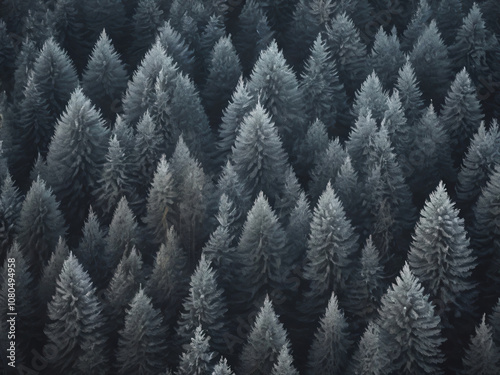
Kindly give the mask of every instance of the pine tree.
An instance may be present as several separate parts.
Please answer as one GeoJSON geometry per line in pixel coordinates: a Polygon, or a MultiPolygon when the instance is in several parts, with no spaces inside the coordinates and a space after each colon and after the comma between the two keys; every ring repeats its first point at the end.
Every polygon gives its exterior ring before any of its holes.
{"type": "Polygon", "coordinates": [[[311,53],[308,59],[305,63],[305,69],[301,78],[301,84],[307,117],[308,122],[317,121],[321,121],[325,124],[330,135],[346,135],[345,122],[342,113],[347,111],[347,97],[343,86],[339,81],[337,71],[335,65],[331,60],[331,55],[328,51],[325,43],[319,34],[311,48],[311,53]]]}
{"type": "Polygon", "coordinates": [[[32,185],[26,196],[22,206],[18,223],[17,236],[17,240],[20,248],[29,263],[33,265],[33,271],[34,277],[38,276],[43,266],[49,261],[50,255],[56,247],[59,237],[64,237],[65,233],[65,223],[56,200],[50,188],[47,188],[43,180],[38,179],[32,185]]]}
{"type": "Polygon", "coordinates": [[[331,53],[335,58],[340,80],[343,84],[349,97],[352,97],[361,84],[367,76],[366,63],[367,56],[366,47],[360,39],[359,33],[351,19],[344,12],[336,16],[326,28],[326,43],[331,53]]]}
{"type": "Polygon", "coordinates": [[[105,126],[99,113],[84,94],[81,89],[77,89],[72,95],[65,112],[56,124],[56,129],[50,145],[47,157],[47,165],[49,174],[47,183],[54,189],[54,193],[60,201],[72,232],[74,232],[80,228],[92,197],[91,192],[97,187],[100,169],[104,163],[107,146],[107,140],[109,132],[105,126]]]}
{"type": "Polygon", "coordinates": [[[480,325],[476,327],[475,334],[471,338],[470,346],[466,349],[465,356],[463,358],[464,374],[476,374],[493,375],[500,372],[500,351],[496,344],[493,341],[492,329],[485,321],[485,316],[484,314],[480,325]]]}
{"type": "Polygon", "coordinates": [[[299,374],[293,364],[293,359],[289,349],[285,344],[280,351],[275,364],[272,371],[271,375],[297,375],[299,374]]]}
{"type": "Polygon", "coordinates": [[[117,358],[117,374],[128,374],[132,373],[141,374],[156,374],[165,369],[166,332],[160,311],[154,308],[149,297],[145,293],[141,288],[135,295],[130,304],[130,308],[126,312],[124,328],[120,332],[116,356],[117,358]]]}
{"type": "Polygon", "coordinates": [[[352,375],[380,375],[384,374],[389,363],[388,355],[383,353],[382,346],[380,342],[380,331],[376,324],[370,322],[360,339],[358,346],[352,357],[350,365],[348,368],[347,374],[352,375]]]}
{"type": "Polygon", "coordinates": [[[443,183],[440,183],[436,190],[432,193],[422,210],[420,219],[415,228],[415,233],[408,257],[408,261],[413,273],[417,276],[433,299],[441,301],[445,309],[444,313],[448,314],[454,311],[457,315],[462,311],[469,311],[472,307],[474,285],[470,277],[475,266],[475,259],[469,246],[469,242],[464,229],[463,219],[458,218],[459,213],[450,200],[443,183]]]}
{"type": "Polygon", "coordinates": [[[108,269],[110,265],[105,252],[105,234],[101,227],[97,216],[94,212],[91,207],[83,228],[83,236],[77,249],[75,249],[74,253],[83,267],[89,274],[94,285],[99,289],[103,288],[108,280],[113,269],[108,269]]]}
{"type": "Polygon", "coordinates": [[[225,358],[221,358],[218,364],[215,365],[213,370],[212,375],[234,375],[234,373],[231,369],[225,358]]]}
{"type": "Polygon", "coordinates": [[[371,66],[376,74],[380,79],[382,85],[385,90],[391,89],[396,83],[399,71],[405,63],[405,57],[401,49],[400,43],[395,29],[391,30],[391,34],[387,34],[381,26],[375,37],[374,43],[369,58],[371,66]]]}
{"type": "Polygon", "coordinates": [[[289,349],[290,345],[287,338],[287,334],[283,325],[279,320],[274,310],[272,303],[267,295],[247,338],[247,341],[242,350],[240,357],[241,364],[240,371],[242,375],[258,374],[259,375],[270,374],[275,363],[283,347],[289,349]]]}
{"type": "Polygon", "coordinates": [[[470,140],[479,127],[483,116],[480,103],[476,96],[476,91],[466,70],[464,69],[458,73],[447,95],[440,117],[442,123],[450,138],[450,145],[455,166],[459,165],[465,152],[469,146],[470,140]]]}
{"type": "Polygon", "coordinates": [[[69,249],[65,241],[61,236],[59,239],[54,251],[51,256],[49,261],[43,269],[39,284],[39,288],[40,304],[45,308],[52,298],[56,291],[57,279],[61,272],[64,262],[69,256],[69,249]]]}
{"type": "Polygon", "coordinates": [[[409,127],[414,126],[424,112],[424,106],[422,94],[412,65],[410,61],[407,61],[399,71],[396,86],[395,86],[399,93],[401,101],[409,127]]]}
{"type": "Polygon", "coordinates": [[[256,0],[250,0],[245,2],[242,10],[238,18],[239,30],[235,33],[234,40],[234,44],[240,59],[245,77],[250,73],[261,52],[266,49],[273,39],[274,32],[270,28],[267,17],[256,0]]]}
{"type": "Polygon", "coordinates": [[[385,111],[388,109],[387,104],[388,95],[383,89],[380,81],[376,73],[373,71],[362,84],[360,89],[356,93],[353,105],[353,113],[355,118],[359,118],[361,116],[367,116],[368,112],[370,112],[375,120],[380,123],[384,116],[385,111]]]}
{"type": "Polygon", "coordinates": [[[341,300],[347,296],[346,287],[355,256],[358,251],[358,236],[347,219],[342,205],[332,188],[329,182],[319,199],[313,214],[303,274],[303,278],[309,286],[305,293],[305,302],[303,306],[306,321],[315,322],[323,312],[333,290],[341,300]]]}
{"type": "Polygon", "coordinates": [[[127,86],[128,77],[124,66],[105,31],[102,32],[94,47],[88,63],[82,77],[82,87],[83,91],[102,112],[104,117],[112,121],[115,115],[114,108],[118,107],[121,101],[121,97],[127,86]]]}
{"type": "Polygon", "coordinates": [[[420,0],[418,7],[406,29],[404,32],[402,42],[403,40],[403,49],[407,52],[412,50],[419,38],[422,34],[424,30],[428,27],[433,17],[433,13],[431,8],[427,0],[420,0]]]}
{"type": "Polygon", "coordinates": [[[415,70],[416,76],[420,84],[420,87],[424,95],[429,99],[438,107],[442,104],[451,78],[450,63],[448,56],[448,50],[444,43],[434,20],[432,20],[422,33],[415,44],[409,56],[410,61],[415,70]]]}
{"type": "Polygon", "coordinates": [[[245,118],[242,123],[233,148],[231,158],[235,170],[242,181],[247,181],[248,189],[251,193],[252,198],[256,197],[259,191],[263,191],[273,202],[283,187],[287,161],[286,154],[283,150],[277,128],[267,112],[259,102],[256,107],[245,118]]]}
{"type": "Polygon", "coordinates": [[[210,337],[206,335],[200,324],[195,328],[194,336],[191,340],[191,342],[180,358],[180,363],[176,375],[192,375],[190,374],[208,375],[212,374],[213,364],[215,355],[212,351],[209,343],[210,337]]]}
{"type": "Polygon", "coordinates": [[[283,142],[285,150],[290,152],[294,145],[295,140],[303,136],[305,132],[304,105],[303,95],[294,72],[287,63],[282,53],[278,48],[277,42],[273,41],[266,50],[261,53],[253,69],[248,85],[248,90],[251,95],[259,98],[262,105],[272,117],[274,123],[283,142]]]}
{"type": "Polygon", "coordinates": [[[158,33],[157,40],[165,50],[166,54],[172,57],[173,60],[178,66],[181,71],[188,75],[193,76],[195,69],[195,60],[194,53],[188,44],[178,31],[176,31],[171,25],[170,20],[166,20],[162,27],[159,28],[158,33]]]}
{"type": "Polygon", "coordinates": [[[6,251],[12,244],[15,234],[16,236],[18,222],[24,198],[18,188],[15,185],[9,173],[4,180],[0,190],[0,247],[1,251],[0,256],[0,261],[3,261],[6,251]]]}
{"type": "Polygon", "coordinates": [[[70,253],[69,257],[64,262],[57,284],[56,292],[48,306],[48,315],[49,321],[45,327],[47,341],[44,347],[44,356],[48,361],[52,371],[61,372],[66,372],[70,371],[79,374],[107,374],[107,360],[105,350],[106,339],[101,332],[105,323],[101,311],[101,306],[95,294],[95,289],[89,277],[74,255],[70,253]]]}
{"type": "Polygon", "coordinates": [[[312,345],[309,352],[308,362],[309,374],[321,375],[332,374],[330,375],[342,374],[347,363],[347,354],[352,343],[349,338],[348,324],[341,309],[339,308],[337,298],[334,291],[329,300],[325,313],[320,320],[312,345]]]}
{"type": "Polygon", "coordinates": [[[214,127],[221,119],[222,112],[228,103],[241,75],[241,65],[235,49],[231,41],[230,37],[222,36],[215,44],[210,54],[209,71],[202,94],[203,102],[211,123],[214,127]]]}
{"type": "Polygon", "coordinates": [[[441,0],[435,14],[437,25],[442,34],[444,42],[447,46],[451,46],[455,40],[457,34],[457,30],[460,28],[462,20],[464,16],[462,9],[462,2],[458,0],[441,0]]]}
{"type": "Polygon", "coordinates": [[[440,366],[444,359],[440,349],[443,339],[440,332],[440,317],[435,315],[433,306],[420,283],[410,270],[406,263],[400,274],[394,283],[382,298],[379,313],[376,323],[379,333],[381,355],[389,359],[382,373],[427,374],[442,374],[440,366]]]}
{"type": "Polygon", "coordinates": [[[133,18],[132,24],[133,30],[133,39],[130,46],[128,55],[132,66],[138,63],[154,41],[158,29],[164,21],[163,11],[160,8],[160,0],[139,0],[133,18]]]}
{"type": "Polygon", "coordinates": [[[127,199],[122,196],[115,209],[105,241],[105,256],[108,265],[107,268],[113,271],[116,267],[124,254],[128,254],[133,247],[137,244],[138,232],[138,227],[133,213],[129,207],[127,199]]]}
{"type": "Polygon", "coordinates": [[[361,179],[365,178],[369,171],[368,166],[368,154],[366,150],[367,145],[372,146],[374,138],[377,131],[377,125],[376,121],[372,116],[371,110],[365,115],[359,116],[355,123],[354,127],[349,135],[349,139],[345,142],[345,148],[349,155],[354,168],[359,174],[361,179]]]}
{"type": "Polygon", "coordinates": [[[469,211],[475,204],[494,169],[495,164],[500,164],[500,156],[497,151],[500,146],[500,130],[496,121],[493,121],[487,130],[483,121],[481,123],[477,132],[470,141],[470,145],[462,161],[462,167],[458,175],[456,188],[457,202],[463,207],[462,211],[469,211]]]}

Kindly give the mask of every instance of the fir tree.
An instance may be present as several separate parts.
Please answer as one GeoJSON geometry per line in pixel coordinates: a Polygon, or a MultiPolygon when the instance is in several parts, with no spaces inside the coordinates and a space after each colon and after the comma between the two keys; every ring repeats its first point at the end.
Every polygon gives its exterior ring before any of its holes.
{"type": "Polygon", "coordinates": [[[377,125],[376,121],[372,116],[371,110],[365,115],[359,116],[352,131],[349,135],[349,139],[345,142],[345,147],[351,159],[354,169],[359,173],[360,178],[364,179],[368,173],[368,154],[366,150],[367,145],[372,146],[374,138],[377,131],[377,125]]]}
{"type": "Polygon", "coordinates": [[[322,121],[327,127],[329,135],[346,135],[344,112],[346,112],[347,104],[347,99],[343,85],[339,81],[335,65],[331,60],[331,56],[327,49],[325,43],[319,34],[311,48],[311,54],[305,64],[305,69],[301,78],[301,83],[308,122],[317,121],[322,121]]]}
{"type": "Polygon", "coordinates": [[[206,67],[211,60],[211,52],[213,51],[214,47],[221,38],[226,37],[225,25],[222,16],[213,14],[211,15],[200,36],[200,48],[197,50],[200,56],[200,61],[202,64],[202,71],[206,69],[206,67]]]}
{"type": "Polygon", "coordinates": [[[250,73],[261,52],[266,49],[273,39],[273,32],[270,27],[266,16],[256,0],[250,0],[245,2],[242,10],[238,18],[239,29],[234,36],[234,44],[240,59],[245,77],[250,73]]]}
{"type": "Polygon", "coordinates": [[[305,132],[305,127],[303,115],[304,109],[303,95],[302,91],[299,87],[297,79],[294,73],[287,63],[282,53],[278,48],[277,44],[274,40],[266,50],[262,52],[253,69],[248,85],[248,90],[251,95],[259,98],[262,105],[272,117],[286,150],[291,151],[296,139],[302,137],[305,132]]]}
{"type": "Polygon", "coordinates": [[[95,289],[89,277],[80,264],[75,256],[70,253],[69,257],[64,262],[57,284],[56,292],[48,306],[48,315],[49,321],[46,325],[45,330],[47,341],[44,347],[44,354],[47,359],[52,370],[58,372],[70,372],[78,374],[107,374],[107,360],[105,350],[105,339],[101,332],[105,323],[101,311],[101,306],[95,294],[95,289]]]}
{"type": "Polygon", "coordinates": [[[77,89],[72,95],[65,112],[57,122],[54,136],[49,147],[47,158],[47,165],[49,173],[48,183],[54,189],[54,193],[60,201],[67,219],[73,232],[80,228],[92,197],[91,192],[97,187],[100,169],[105,160],[107,139],[109,132],[106,128],[100,115],[90,101],[83,93],[81,89],[77,89]]]}
{"type": "Polygon", "coordinates": [[[275,364],[272,370],[271,375],[297,375],[299,374],[293,364],[293,359],[289,349],[285,344],[281,350],[278,356],[275,364]]]}
{"type": "Polygon", "coordinates": [[[348,368],[347,374],[352,375],[381,375],[386,373],[386,366],[389,364],[388,355],[383,353],[382,346],[380,342],[380,331],[376,324],[370,322],[360,339],[358,346],[352,357],[350,365],[348,368]]]}
{"type": "Polygon", "coordinates": [[[321,375],[332,374],[330,375],[342,374],[347,363],[347,354],[352,343],[349,338],[348,325],[343,313],[339,308],[337,298],[333,291],[328,303],[325,314],[320,320],[318,329],[315,334],[313,342],[309,352],[308,363],[309,374],[321,375]]]}
{"type": "Polygon", "coordinates": [[[385,90],[389,90],[396,84],[399,70],[401,69],[405,62],[405,57],[401,49],[400,43],[395,29],[391,30],[391,34],[387,34],[381,26],[375,37],[374,43],[369,57],[370,63],[376,74],[380,79],[382,85],[385,90]]]}
{"type": "Polygon", "coordinates": [[[382,373],[427,374],[442,374],[440,366],[443,361],[443,356],[440,349],[443,339],[440,332],[440,317],[435,315],[433,306],[420,283],[410,270],[406,263],[395,282],[382,298],[379,316],[376,321],[381,347],[381,355],[388,359],[382,373]]]}
{"type": "Polygon", "coordinates": [[[56,200],[50,188],[47,188],[43,180],[38,179],[32,185],[26,196],[22,206],[18,223],[17,240],[21,249],[29,263],[33,265],[33,272],[35,277],[39,275],[42,268],[49,260],[51,254],[55,248],[60,236],[64,237],[65,233],[65,223],[56,200]]]}
{"type": "Polygon", "coordinates": [[[496,303],[491,314],[489,315],[488,319],[488,323],[489,325],[492,329],[492,334],[494,343],[498,346],[500,342],[500,298],[496,303]]]}
{"type": "Polygon", "coordinates": [[[444,44],[439,31],[433,19],[430,24],[425,28],[415,44],[409,56],[410,61],[415,70],[416,76],[420,84],[420,88],[425,96],[433,101],[436,106],[441,106],[451,77],[450,64],[448,56],[448,49],[444,44]]]}
{"type": "Polygon", "coordinates": [[[340,80],[343,83],[349,97],[351,97],[365,79],[367,75],[366,66],[366,59],[367,57],[366,46],[361,42],[359,33],[351,19],[345,13],[341,13],[336,16],[327,27],[326,32],[326,43],[331,53],[335,58],[340,80]]]}
{"type": "Polygon", "coordinates": [[[43,269],[39,284],[39,295],[41,305],[45,308],[52,298],[56,291],[57,280],[61,272],[64,262],[69,257],[69,249],[65,241],[61,236],[59,239],[54,251],[51,256],[49,261],[43,269]]]}
{"type": "Polygon", "coordinates": [[[289,348],[289,344],[286,331],[275,312],[272,304],[267,295],[248,336],[247,341],[242,350],[240,358],[241,363],[240,372],[243,375],[257,374],[262,375],[271,373],[274,365],[283,347],[289,348]]]}
{"type": "Polygon", "coordinates": [[[462,10],[462,2],[458,0],[441,0],[435,14],[437,25],[442,34],[444,42],[447,46],[451,46],[455,40],[457,34],[457,30],[460,28],[462,20],[464,16],[462,10]]]}
{"type": "Polygon", "coordinates": [[[422,94],[419,87],[419,84],[415,75],[415,72],[411,63],[408,60],[399,71],[396,85],[405,114],[409,127],[414,126],[424,112],[424,106],[422,94]]]}
{"type": "Polygon", "coordinates": [[[156,374],[165,369],[166,331],[162,319],[160,311],[154,308],[149,297],[148,297],[141,288],[135,295],[130,304],[130,308],[126,312],[124,328],[120,332],[120,336],[117,349],[117,374],[128,374],[132,373],[141,374],[156,374]]]}
{"type": "Polygon", "coordinates": [[[247,115],[242,123],[233,148],[231,157],[235,170],[242,181],[247,181],[247,185],[252,197],[256,197],[259,191],[263,191],[272,201],[279,193],[283,186],[287,161],[286,154],[283,150],[277,128],[268,113],[259,102],[256,107],[247,115]]]}
{"type": "Polygon", "coordinates": [[[190,344],[181,356],[179,366],[175,375],[189,375],[191,374],[208,375],[212,374],[213,364],[215,356],[210,347],[209,343],[210,337],[206,335],[200,324],[195,328],[194,337],[193,337],[190,344]]]}
{"type": "Polygon", "coordinates": [[[24,97],[23,92],[27,84],[30,73],[33,69],[34,64],[38,56],[39,51],[35,43],[30,39],[26,38],[21,45],[20,50],[17,56],[16,61],[16,69],[14,73],[14,80],[15,84],[12,95],[14,103],[20,103],[24,97]]]}
{"type": "MultiPolygon", "coordinates": [[[[128,78],[126,70],[105,31],[103,31],[95,45],[82,78],[82,88],[84,92],[101,111],[105,117],[111,121],[114,117],[113,109],[117,107],[126,88],[128,78]]],[[[115,19],[116,14],[110,19],[115,19]]]]}
{"type": "Polygon", "coordinates": [[[212,125],[216,125],[220,121],[223,110],[229,101],[241,74],[241,67],[237,53],[231,41],[230,37],[222,36],[215,44],[210,54],[209,73],[202,94],[203,102],[212,125]]]}
{"type": "Polygon", "coordinates": [[[483,116],[480,103],[476,96],[476,91],[466,70],[464,68],[456,77],[450,88],[440,115],[440,119],[450,138],[450,145],[455,166],[459,165],[465,152],[469,146],[470,140],[479,127],[483,116]]]}
{"type": "Polygon", "coordinates": [[[493,341],[492,329],[485,321],[485,316],[484,314],[480,325],[476,327],[475,334],[471,338],[470,346],[466,349],[465,356],[463,358],[464,374],[476,374],[493,375],[500,372],[500,352],[498,347],[493,341]]]}
{"type": "Polygon", "coordinates": [[[303,276],[309,286],[305,294],[305,303],[303,307],[308,322],[315,322],[325,308],[333,290],[341,300],[348,294],[346,288],[355,255],[358,251],[358,236],[346,218],[342,204],[335,194],[329,182],[319,199],[313,215],[311,224],[303,276]]]}
{"type": "Polygon", "coordinates": [[[127,26],[127,21],[125,17],[125,8],[122,2],[117,3],[113,0],[90,0],[82,4],[82,7],[84,15],[84,21],[89,32],[91,40],[94,41],[105,27],[110,36],[115,42],[120,40],[126,31],[123,29],[127,26]]]}
{"type": "Polygon", "coordinates": [[[1,47],[0,52],[0,76],[2,84],[0,86],[0,91],[11,91],[10,82],[10,78],[14,72],[15,68],[15,56],[13,44],[11,39],[8,34],[7,26],[3,19],[0,23],[0,43],[1,47]]]}
{"type": "Polygon", "coordinates": [[[225,358],[221,358],[219,362],[215,365],[213,370],[212,375],[234,375],[234,373],[231,369],[225,358]]]}
{"type": "Polygon", "coordinates": [[[0,257],[0,261],[3,261],[6,251],[11,245],[17,231],[17,227],[24,198],[18,188],[15,185],[9,173],[4,180],[0,190],[0,246],[1,252],[0,257]]]}
{"type": "Polygon", "coordinates": [[[458,218],[458,211],[453,205],[448,196],[443,183],[440,183],[436,190],[431,194],[422,211],[420,219],[415,228],[415,233],[408,257],[408,261],[413,273],[417,276],[433,299],[437,299],[442,302],[445,308],[445,313],[466,311],[471,309],[473,300],[473,290],[474,286],[470,278],[475,265],[475,259],[472,254],[464,228],[463,219],[458,218]]]}
{"type": "Polygon", "coordinates": [[[371,112],[373,118],[380,123],[382,121],[385,111],[388,109],[387,104],[388,95],[383,89],[380,81],[376,73],[372,72],[363,83],[360,89],[356,93],[353,105],[353,113],[355,118],[359,118],[361,116],[367,116],[368,112],[371,112]]]}
{"type": "Polygon", "coordinates": [[[327,128],[321,120],[318,119],[310,124],[303,141],[300,145],[299,154],[295,168],[299,177],[302,178],[309,175],[309,171],[314,165],[315,161],[319,160],[320,157],[328,147],[329,143],[329,137],[327,132],[327,128]]]}
{"type": "Polygon", "coordinates": [[[167,55],[172,57],[173,61],[177,64],[180,70],[186,74],[192,76],[195,71],[195,60],[194,53],[180,33],[175,30],[171,25],[170,20],[167,20],[158,31],[157,42],[159,42],[164,49],[167,55]]]}
{"type": "Polygon", "coordinates": [[[83,227],[83,236],[78,247],[74,253],[85,270],[87,270],[96,288],[100,289],[104,287],[109,278],[109,274],[114,270],[108,268],[111,265],[106,258],[105,247],[105,234],[101,227],[98,219],[91,206],[86,222],[83,227]]]}
{"type": "Polygon", "coordinates": [[[402,42],[403,40],[403,49],[408,52],[414,47],[417,41],[423,32],[430,23],[433,17],[433,13],[431,8],[427,0],[420,0],[418,7],[406,29],[404,32],[402,42]]]}

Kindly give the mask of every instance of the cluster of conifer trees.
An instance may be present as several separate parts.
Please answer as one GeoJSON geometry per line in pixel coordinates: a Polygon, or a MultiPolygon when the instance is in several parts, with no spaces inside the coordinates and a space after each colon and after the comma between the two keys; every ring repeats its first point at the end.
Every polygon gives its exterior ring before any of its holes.
{"type": "Polygon", "coordinates": [[[500,142],[500,2],[459,0],[241,0],[22,0],[0,4],[0,262],[0,352],[7,352],[7,259],[15,259],[17,373],[26,374],[324,375],[349,374],[500,374],[500,142]]]}

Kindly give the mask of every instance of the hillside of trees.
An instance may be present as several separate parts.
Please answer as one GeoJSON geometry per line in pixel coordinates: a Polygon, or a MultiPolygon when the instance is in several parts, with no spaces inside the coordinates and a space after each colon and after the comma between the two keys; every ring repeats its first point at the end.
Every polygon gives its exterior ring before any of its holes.
{"type": "Polygon", "coordinates": [[[500,1],[494,0],[29,0],[5,0],[0,3],[0,362],[6,374],[97,375],[417,375],[426,374],[499,375],[500,363],[500,1]],[[15,311],[15,363],[7,357],[11,346],[9,314],[15,311]]]}

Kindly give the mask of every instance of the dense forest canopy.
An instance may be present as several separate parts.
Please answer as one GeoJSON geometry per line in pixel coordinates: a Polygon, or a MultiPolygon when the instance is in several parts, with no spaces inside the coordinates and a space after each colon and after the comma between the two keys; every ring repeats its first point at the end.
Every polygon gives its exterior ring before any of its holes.
{"type": "Polygon", "coordinates": [[[291,375],[500,374],[500,2],[496,0],[125,0],[5,0],[0,5],[0,343],[3,367],[8,374],[291,375]]]}

